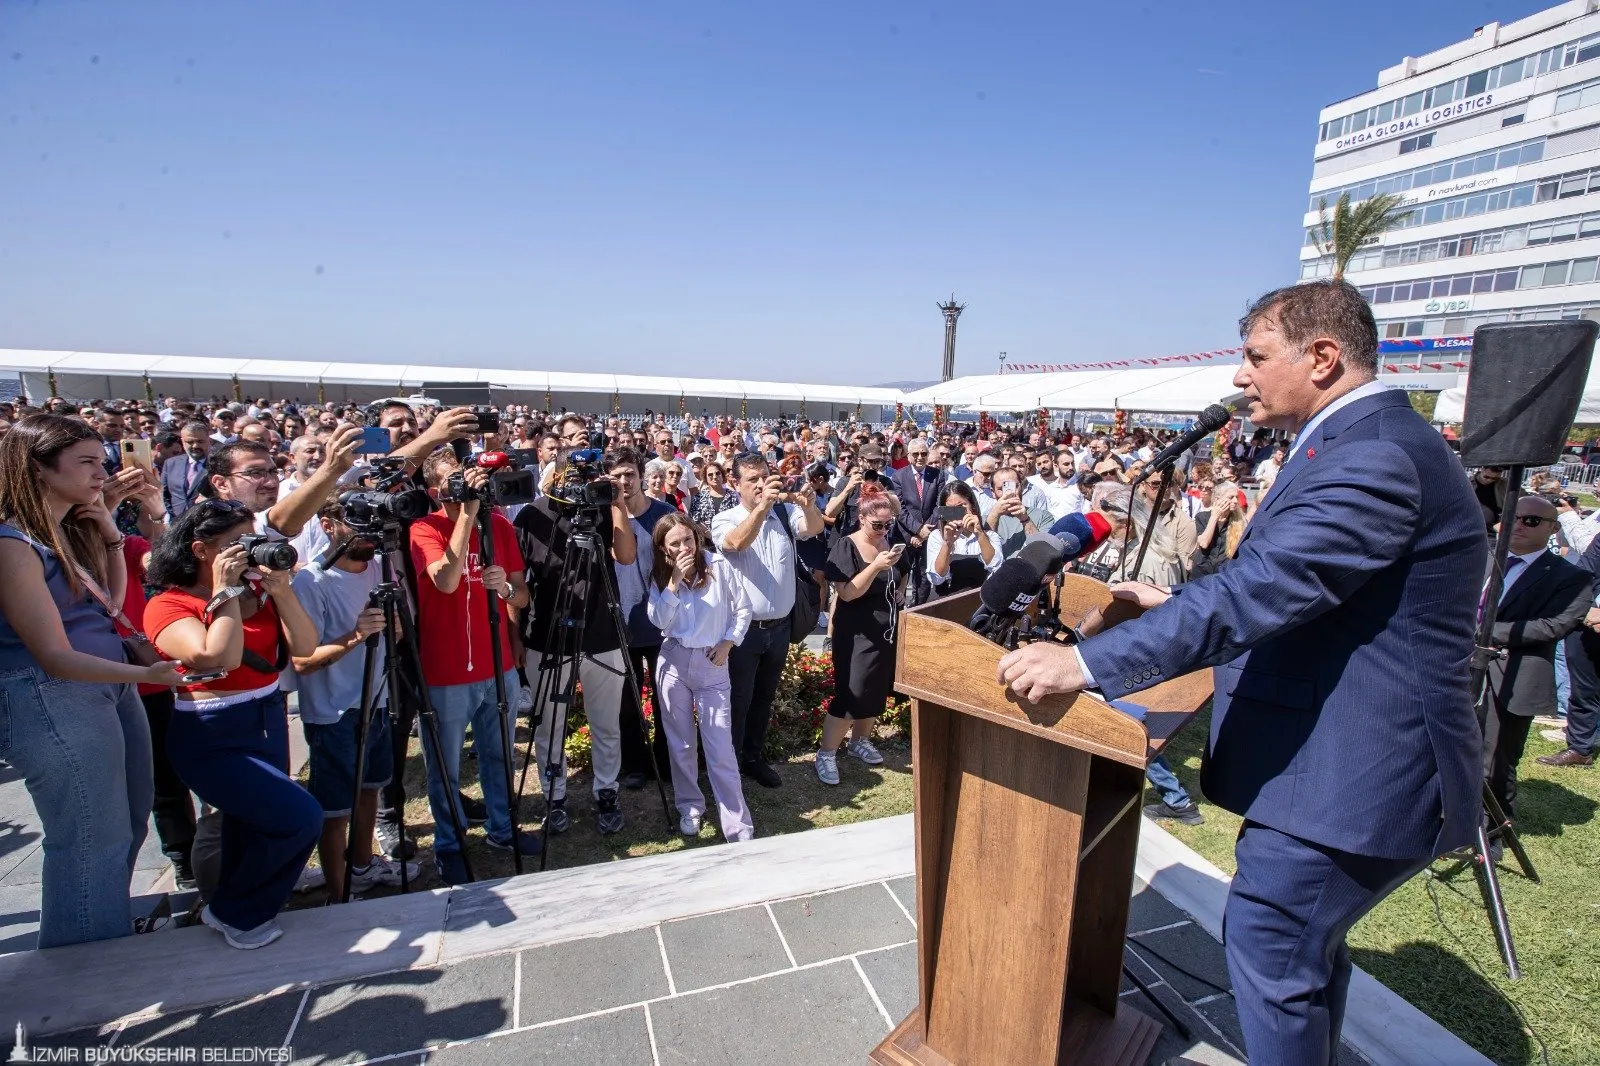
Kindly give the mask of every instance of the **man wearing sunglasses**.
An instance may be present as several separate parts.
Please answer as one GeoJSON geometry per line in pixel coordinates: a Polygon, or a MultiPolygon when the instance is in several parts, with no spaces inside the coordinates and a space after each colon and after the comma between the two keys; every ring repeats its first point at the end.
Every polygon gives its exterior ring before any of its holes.
{"type": "Polygon", "coordinates": [[[1556,507],[1542,496],[1523,496],[1518,503],[1491,642],[1506,652],[1505,658],[1491,660],[1488,674],[1489,704],[1484,720],[1484,768],[1491,789],[1508,816],[1513,816],[1517,787],[1517,770],[1534,716],[1555,713],[1554,657],[1557,643],[1581,626],[1592,603],[1591,579],[1585,571],[1548,550],[1549,539],[1558,528],[1556,507]]]}

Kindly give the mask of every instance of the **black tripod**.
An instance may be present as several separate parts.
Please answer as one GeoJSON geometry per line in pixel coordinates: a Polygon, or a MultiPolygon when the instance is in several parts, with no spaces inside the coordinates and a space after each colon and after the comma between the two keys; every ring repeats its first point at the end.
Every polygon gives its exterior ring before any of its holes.
{"type": "Polygon", "coordinates": [[[541,724],[546,728],[546,761],[542,783],[546,800],[540,827],[542,849],[539,869],[544,870],[548,856],[550,814],[556,778],[562,774],[569,712],[575,701],[587,630],[587,604],[578,592],[579,575],[600,574],[600,599],[615,629],[622,652],[625,697],[630,696],[655,767],[658,792],[669,827],[673,824],[671,805],[667,799],[662,769],[643,714],[642,696],[632,656],[628,654],[628,633],[609,559],[598,530],[598,524],[609,516],[593,506],[579,506],[571,515],[571,529],[565,539],[557,582],[557,595],[548,623],[534,691],[533,715],[515,796],[519,805],[525,788],[528,767],[535,762],[535,735],[541,724]],[[546,723],[540,720],[546,705],[551,709],[546,723]]]}
{"type": "MultiPolygon", "coordinates": [[[[498,594],[489,592],[486,596],[497,714],[501,736],[503,770],[508,801],[511,830],[511,848],[516,874],[523,872],[519,810],[521,794],[520,790],[515,794],[516,802],[510,802],[512,795],[514,737],[504,678],[505,665],[501,645],[504,608],[498,594]]],[[[484,488],[477,514],[480,559],[483,568],[494,566],[494,547],[495,482],[492,477],[484,488]]]]}
{"type": "MultiPolygon", "coordinates": [[[[1482,790],[1485,818],[1480,819],[1469,855],[1510,980],[1520,979],[1520,970],[1490,843],[1502,840],[1511,850],[1528,880],[1538,883],[1540,879],[1508,817],[1485,781],[1482,790]]],[[[1500,517],[1499,532],[1492,552],[1490,574],[1475,635],[1475,646],[1470,665],[1470,684],[1480,725],[1493,713],[1487,682],[1488,665],[1505,653],[1493,646],[1491,638],[1504,582],[1504,571],[1525,470],[1523,465],[1513,465],[1501,473],[1508,486],[1500,517]]]]}
{"type": "MultiPolygon", "coordinates": [[[[1135,510],[1135,499],[1130,495],[1129,502],[1129,521],[1125,532],[1121,559],[1123,563],[1123,575],[1125,580],[1136,580],[1150,544],[1156,520],[1165,501],[1174,477],[1176,462],[1175,456],[1172,461],[1165,464],[1161,471],[1161,478],[1155,500],[1150,507],[1137,555],[1131,570],[1126,567],[1126,552],[1132,534],[1135,510]]],[[[1154,471],[1146,469],[1130,488],[1135,492],[1154,471]]]]}
{"type": "MultiPolygon", "coordinates": [[[[339,901],[348,903],[351,893],[356,814],[365,768],[367,735],[384,693],[390,701],[399,700],[401,657],[414,668],[419,679],[421,675],[414,622],[401,585],[396,581],[392,559],[402,548],[403,525],[397,522],[383,524],[380,550],[381,582],[369,595],[368,605],[384,609],[384,628],[365,638],[362,693],[356,735],[355,789],[345,852],[344,878],[339,890],[339,901]],[[378,647],[382,646],[384,678],[380,686],[374,679],[378,647]]],[[[422,723],[421,742],[431,746],[435,764],[445,771],[435,712],[425,682],[414,686],[422,723]]],[[[450,817],[458,840],[465,842],[466,832],[454,800],[457,784],[445,773],[444,789],[451,796],[450,817]]],[[[401,892],[410,891],[406,857],[400,853],[401,892]]],[[[326,559],[329,567],[349,546],[348,541],[326,559]]],[[[474,879],[464,846],[461,855],[469,881],[474,879]]],[[[400,808],[400,839],[404,841],[404,810],[400,808]]],[[[403,761],[393,771],[403,773],[403,761]]]]}

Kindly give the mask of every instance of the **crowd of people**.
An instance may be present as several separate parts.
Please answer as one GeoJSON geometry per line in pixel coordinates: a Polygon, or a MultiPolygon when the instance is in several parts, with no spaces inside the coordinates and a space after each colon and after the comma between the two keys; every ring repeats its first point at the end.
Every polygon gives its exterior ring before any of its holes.
{"type": "MultiPolygon", "coordinates": [[[[729,418],[631,420],[505,407],[488,433],[475,410],[408,403],[298,405],[261,399],[253,403],[0,403],[0,629],[0,693],[7,711],[0,753],[24,774],[46,832],[41,948],[129,933],[128,880],[150,816],[180,882],[200,888],[203,920],[238,948],[259,948],[282,935],[274,917],[298,887],[349,882],[355,892],[417,876],[414,842],[401,830],[402,770],[423,689],[437,721],[436,740],[422,743],[436,870],[446,884],[469,880],[463,835],[479,824],[487,847],[537,854],[540,836],[516,831],[500,708],[532,722],[549,832],[570,830],[560,719],[534,717],[530,682],[557,648],[563,610],[586,619],[579,656],[557,656],[557,672],[577,669],[589,729],[596,833],[623,829],[619,791],[668,776],[682,834],[698,837],[709,807],[698,781],[702,758],[724,839],[746,841],[757,832],[743,789],[783,785],[767,758],[768,725],[789,649],[826,623],[836,681],[814,766],[821,783],[840,784],[840,754],[879,766],[873,731],[892,691],[897,614],[908,605],[977,587],[1030,537],[1071,514],[1095,513],[1150,548],[1139,565],[1114,535],[1077,565],[1095,577],[1171,586],[1218,571],[1234,554],[1257,505],[1285,464],[1288,443],[1261,432],[1210,459],[1187,452],[1165,492],[1156,478],[1127,489],[1173,434],[1136,429],[1125,435],[1032,427],[757,423],[729,418]],[[419,650],[363,731],[358,719],[371,640],[380,630],[378,543],[350,523],[341,499],[375,474],[366,426],[386,430],[384,453],[432,497],[435,509],[406,527],[419,650]],[[604,438],[601,474],[616,487],[593,553],[570,553],[575,511],[564,499],[573,455],[604,438]],[[453,479],[481,491],[490,473],[472,455],[507,449],[534,470],[534,498],[480,517],[480,498],[445,491],[453,479]],[[305,786],[289,775],[288,693],[294,692],[310,755],[305,786]],[[461,790],[462,758],[469,736],[477,757],[481,801],[461,790]],[[643,716],[628,665],[657,712],[643,716]],[[257,549],[282,540],[295,549],[285,557],[257,549]]],[[[1497,678],[1505,711],[1485,767],[1509,811],[1527,720],[1571,706],[1568,751],[1544,761],[1573,766],[1592,763],[1600,609],[1577,567],[1534,543],[1540,537],[1600,573],[1600,515],[1584,517],[1559,488],[1537,483],[1520,513],[1516,556],[1559,586],[1533,605],[1511,579],[1502,611],[1512,655],[1549,659],[1558,678],[1547,701],[1507,666],[1497,678]]],[[[1200,810],[1160,758],[1148,770],[1160,798],[1146,813],[1197,823],[1200,810]]],[[[1475,481],[1487,515],[1504,492],[1488,470],[1475,481]]]]}

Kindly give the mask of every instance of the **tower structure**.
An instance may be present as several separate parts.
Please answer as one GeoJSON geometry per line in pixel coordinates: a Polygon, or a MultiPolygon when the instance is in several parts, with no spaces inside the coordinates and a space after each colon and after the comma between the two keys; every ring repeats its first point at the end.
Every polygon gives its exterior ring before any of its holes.
{"type": "Polygon", "coordinates": [[[943,314],[945,321],[945,329],[942,374],[941,381],[950,381],[954,375],[954,367],[957,321],[966,305],[956,302],[953,293],[949,300],[937,305],[943,314]]]}

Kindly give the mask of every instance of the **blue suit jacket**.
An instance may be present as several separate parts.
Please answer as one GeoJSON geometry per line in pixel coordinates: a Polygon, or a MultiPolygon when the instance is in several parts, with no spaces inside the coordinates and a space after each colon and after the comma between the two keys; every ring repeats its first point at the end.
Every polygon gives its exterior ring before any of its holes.
{"type": "Polygon", "coordinates": [[[1279,474],[1231,560],[1217,573],[1185,585],[1168,603],[1080,645],[1083,658],[1107,697],[1118,697],[1203,666],[1215,666],[1215,696],[1202,773],[1204,794],[1228,810],[1294,836],[1362,855],[1403,859],[1439,853],[1468,843],[1478,817],[1481,793],[1481,738],[1468,685],[1468,665],[1487,555],[1480,511],[1459,462],[1440,437],[1410,407],[1404,392],[1360,398],[1326,418],[1279,474]]]}

